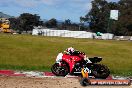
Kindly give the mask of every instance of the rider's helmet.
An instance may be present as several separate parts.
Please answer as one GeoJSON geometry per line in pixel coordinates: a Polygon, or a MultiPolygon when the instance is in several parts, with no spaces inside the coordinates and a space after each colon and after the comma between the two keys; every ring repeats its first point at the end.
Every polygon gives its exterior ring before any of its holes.
{"type": "Polygon", "coordinates": [[[73,47],[70,47],[66,49],[66,53],[69,54],[71,54],[75,51],[73,47]]]}

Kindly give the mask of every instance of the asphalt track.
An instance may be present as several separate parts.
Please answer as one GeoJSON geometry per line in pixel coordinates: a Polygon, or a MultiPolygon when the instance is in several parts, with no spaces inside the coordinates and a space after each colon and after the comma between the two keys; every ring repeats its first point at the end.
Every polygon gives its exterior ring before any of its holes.
{"type": "MultiPolygon", "coordinates": [[[[32,72],[34,71],[28,72],[24,72],[8,70],[0,70],[0,88],[83,88],[80,84],[79,80],[77,76],[71,76],[69,75],[65,77],[58,77],[54,76],[51,72],[32,72]]],[[[86,87],[84,88],[132,88],[132,85],[90,85],[86,87]]],[[[112,78],[111,76],[106,79],[108,80],[112,80],[113,76],[112,78]]]]}

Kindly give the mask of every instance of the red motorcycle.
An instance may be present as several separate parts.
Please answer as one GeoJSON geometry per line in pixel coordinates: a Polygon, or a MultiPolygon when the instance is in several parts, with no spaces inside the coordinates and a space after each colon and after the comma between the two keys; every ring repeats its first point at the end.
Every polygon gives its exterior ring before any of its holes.
{"type": "Polygon", "coordinates": [[[102,64],[97,64],[98,61],[99,63],[102,59],[101,57],[97,57],[89,58],[86,57],[85,53],[76,52],[75,54],[71,55],[67,54],[59,53],[56,59],[56,62],[51,68],[52,73],[56,75],[57,76],[66,76],[67,74],[76,75],[81,75],[81,72],[82,68],[85,68],[88,72],[90,76],[94,76],[96,78],[102,78],[104,79],[108,77],[110,73],[110,72],[107,66],[106,66],[102,64]]]}

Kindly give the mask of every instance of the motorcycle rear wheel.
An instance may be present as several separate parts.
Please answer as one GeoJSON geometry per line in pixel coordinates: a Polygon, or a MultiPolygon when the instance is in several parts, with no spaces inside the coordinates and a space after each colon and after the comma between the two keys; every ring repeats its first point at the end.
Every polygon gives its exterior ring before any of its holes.
{"type": "Polygon", "coordinates": [[[109,76],[110,72],[108,67],[102,64],[96,64],[93,66],[92,73],[95,78],[98,78],[105,79],[109,76]]]}
{"type": "Polygon", "coordinates": [[[56,75],[57,76],[66,76],[69,72],[68,66],[64,65],[65,66],[59,66],[59,64],[58,63],[54,63],[56,64],[52,65],[51,69],[52,73],[56,75]]]}

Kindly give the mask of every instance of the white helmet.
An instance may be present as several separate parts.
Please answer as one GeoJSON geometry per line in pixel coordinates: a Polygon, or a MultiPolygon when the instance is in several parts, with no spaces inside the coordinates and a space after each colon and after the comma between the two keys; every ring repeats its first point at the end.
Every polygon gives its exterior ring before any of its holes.
{"type": "Polygon", "coordinates": [[[71,53],[73,53],[75,51],[74,48],[70,47],[66,49],[66,52],[71,53]]]}

